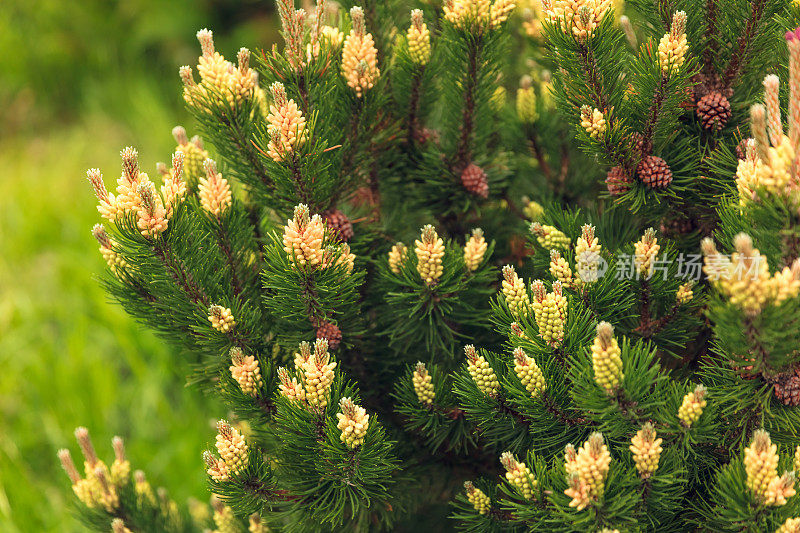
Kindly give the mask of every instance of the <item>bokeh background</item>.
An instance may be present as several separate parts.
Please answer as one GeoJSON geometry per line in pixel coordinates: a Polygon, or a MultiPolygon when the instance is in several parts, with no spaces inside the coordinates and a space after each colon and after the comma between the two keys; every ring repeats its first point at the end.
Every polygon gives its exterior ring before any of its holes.
{"type": "Polygon", "coordinates": [[[79,454],[71,431],[78,425],[88,426],[101,456],[110,459],[112,435],[123,436],[134,468],[143,468],[154,485],[167,487],[176,499],[208,499],[200,454],[213,440],[213,421],[226,411],[184,384],[190,365],[110,303],[94,278],[104,265],[89,230],[99,219],[85,170],[99,166],[110,186],[120,173],[119,149],[130,144],[139,149],[142,168],[153,175],[156,161],[169,161],[175,145],[170,133],[173,126],[182,123],[192,136],[195,132],[182,103],[177,68],[183,64],[195,64],[200,51],[194,33],[204,26],[214,31],[218,49],[231,58],[242,45],[254,50],[270,46],[278,39],[272,1],[237,0],[0,0],[0,423],[0,531],[6,533],[83,531],[72,515],[70,483],[57,462],[56,451],[64,446],[79,454]]]}

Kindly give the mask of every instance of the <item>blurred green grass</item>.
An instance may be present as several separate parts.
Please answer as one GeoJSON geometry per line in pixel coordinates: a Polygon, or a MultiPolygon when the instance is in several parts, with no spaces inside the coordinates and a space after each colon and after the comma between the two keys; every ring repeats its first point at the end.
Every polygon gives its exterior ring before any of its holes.
{"type": "Polygon", "coordinates": [[[147,471],[154,483],[166,485],[181,500],[190,495],[205,499],[203,474],[199,456],[213,434],[207,419],[221,415],[220,408],[203,399],[195,389],[183,389],[185,367],[162,342],[130,320],[119,307],[110,304],[94,277],[104,267],[88,229],[98,218],[81,172],[88,162],[113,171],[120,165],[114,147],[124,144],[125,134],[95,119],[40,138],[11,139],[0,142],[0,165],[5,177],[0,184],[0,364],[0,417],[4,421],[0,439],[0,531],[62,531],[81,530],[69,517],[70,484],[57,463],[56,449],[66,446],[77,452],[71,432],[77,425],[89,426],[100,454],[110,458],[110,438],[117,433],[125,438],[133,464],[147,471]],[[103,131],[103,139],[98,143],[97,132],[103,131]]]}
{"type": "Polygon", "coordinates": [[[119,307],[108,301],[96,279],[104,266],[89,228],[100,219],[85,174],[86,167],[101,167],[109,187],[120,173],[119,150],[128,144],[139,147],[142,169],[154,174],[156,160],[168,161],[175,144],[169,133],[174,124],[184,123],[192,130],[181,104],[177,65],[195,63],[198,52],[194,34],[200,26],[213,28],[221,49],[231,56],[241,43],[255,48],[274,40],[275,30],[269,14],[270,2],[124,0],[119,2],[90,0],[69,4],[52,0],[4,0],[0,5],[0,419],[0,532],[83,531],[71,514],[71,490],[55,456],[58,448],[68,447],[78,455],[72,432],[78,424],[89,427],[100,456],[111,458],[111,436],[124,436],[133,467],[144,469],[154,485],[166,487],[177,500],[208,498],[200,455],[213,438],[212,420],[225,414],[221,407],[184,384],[189,365],[162,342],[130,319],[119,307]]]}

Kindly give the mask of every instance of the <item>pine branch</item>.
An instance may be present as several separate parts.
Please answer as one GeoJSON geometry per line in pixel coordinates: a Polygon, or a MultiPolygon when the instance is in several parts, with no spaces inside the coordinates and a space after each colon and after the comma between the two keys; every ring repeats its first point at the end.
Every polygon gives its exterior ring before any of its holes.
{"type": "Polygon", "coordinates": [[[751,6],[750,13],[744,29],[737,42],[737,48],[731,56],[729,63],[722,77],[723,87],[727,90],[732,89],[736,82],[743,68],[747,66],[749,60],[749,56],[752,51],[752,45],[763,15],[767,0],[753,0],[751,6]]]}
{"type": "Polygon", "coordinates": [[[209,307],[210,303],[209,298],[203,289],[198,285],[182,260],[174,255],[171,247],[169,243],[166,239],[157,239],[153,244],[153,250],[155,254],[165,267],[178,285],[192,302],[201,304],[205,307],[209,307]]]}
{"type": "Polygon", "coordinates": [[[453,162],[451,166],[454,172],[458,174],[468,165],[472,157],[472,139],[475,115],[476,97],[475,93],[477,83],[478,69],[483,43],[482,37],[475,37],[467,42],[467,69],[463,79],[464,89],[461,131],[453,162]]]}

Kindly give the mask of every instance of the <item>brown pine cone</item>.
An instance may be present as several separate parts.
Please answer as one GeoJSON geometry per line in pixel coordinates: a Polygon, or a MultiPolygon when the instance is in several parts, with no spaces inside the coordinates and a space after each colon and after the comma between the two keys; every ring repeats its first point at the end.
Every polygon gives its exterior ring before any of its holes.
{"type": "Polygon", "coordinates": [[[637,168],[637,175],[644,184],[652,188],[664,188],[668,187],[672,180],[672,173],[667,163],[662,158],[651,155],[643,159],[639,164],[637,168]]]}
{"type": "Polygon", "coordinates": [[[316,338],[325,338],[328,342],[329,349],[336,349],[339,347],[342,337],[341,330],[335,325],[329,322],[324,321],[317,329],[316,338]]]}
{"type": "Polygon", "coordinates": [[[731,117],[731,105],[727,98],[718,92],[714,91],[707,94],[698,100],[697,105],[697,115],[703,127],[708,130],[718,131],[724,127],[731,117]]]}
{"type": "Polygon", "coordinates": [[[440,135],[438,131],[434,129],[428,128],[417,128],[414,132],[415,139],[418,143],[423,144],[430,142],[436,145],[438,145],[440,141],[440,135]]]}
{"type": "Polygon", "coordinates": [[[631,147],[635,150],[641,155],[644,148],[644,138],[642,134],[638,132],[633,132],[629,137],[631,143],[631,147]]]}
{"type": "Polygon", "coordinates": [[[735,150],[736,150],[737,159],[741,160],[745,160],[747,156],[747,147],[749,139],[744,137],[737,145],[735,150]]]}
{"type": "Polygon", "coordinates": [[[613,196],[622,195],[630,189],[631,185],[631,181],[625,173],[622,167],[616,166],[611,169],[608,173],[605,182],[609,193],[613,196]]]}
{"type": "Polygon", "coordinates": [[[463,185],[466,190],[475,195],[482,198],[487,198],[489,190],[488,182],[486,174],[480,167],[474,164],[469,164],[464,170],[461,175],[461,180],[463,185]]]}
{"type": "Polygon", "coordinates": [[[352,225],[347,216],[338,209],[327,212],[324,216],[325,222],[327,226],[338,240],[345,242],[349,241],[353,236],[354,233],[352,225]]]}
{"type": "Polygon", "coordinates": [[[779,376],[774,383],[774,392],[777,399],[786,405],[793,406],[800,405],[800,378],[795,373],[779,376]]]}
{"type": "Polygon", "coordinates": [[[661,220],[660,229],[661,233],[668,237],[676,237],[690,233],[694,228],[693,222],[689,219],[680,214],[676,214],[675,216],[667,217],[661,220]]]}

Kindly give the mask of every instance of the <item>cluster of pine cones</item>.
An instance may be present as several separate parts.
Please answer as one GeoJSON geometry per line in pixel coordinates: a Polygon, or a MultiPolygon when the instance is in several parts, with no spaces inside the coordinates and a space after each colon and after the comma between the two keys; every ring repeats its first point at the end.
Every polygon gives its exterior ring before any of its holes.
{"type": "MultiPolygon", "coordinates": [[[[709,77],[701,73],[696,76],[694,80],[695,84],[687,89],[687,96],[693,105],[701,126],[708,131],[719,131],[727,124],[731,117],[731,106],[728,98],[732,95],[732,91],[724,87],[718,76],[709,77]]],[[[633,176],[621,167],[614,167],[607,174],[606,185],[610,194],[615,196],[623,194],[629,190],[636,178],[650,188],[661,189],[668,187],[672,181],[672,172],[665,160],[657,156],[644,152],[641,134],[635,133],[630,138],[632,147],[640,151],[642,156],[633,176]]]]}

